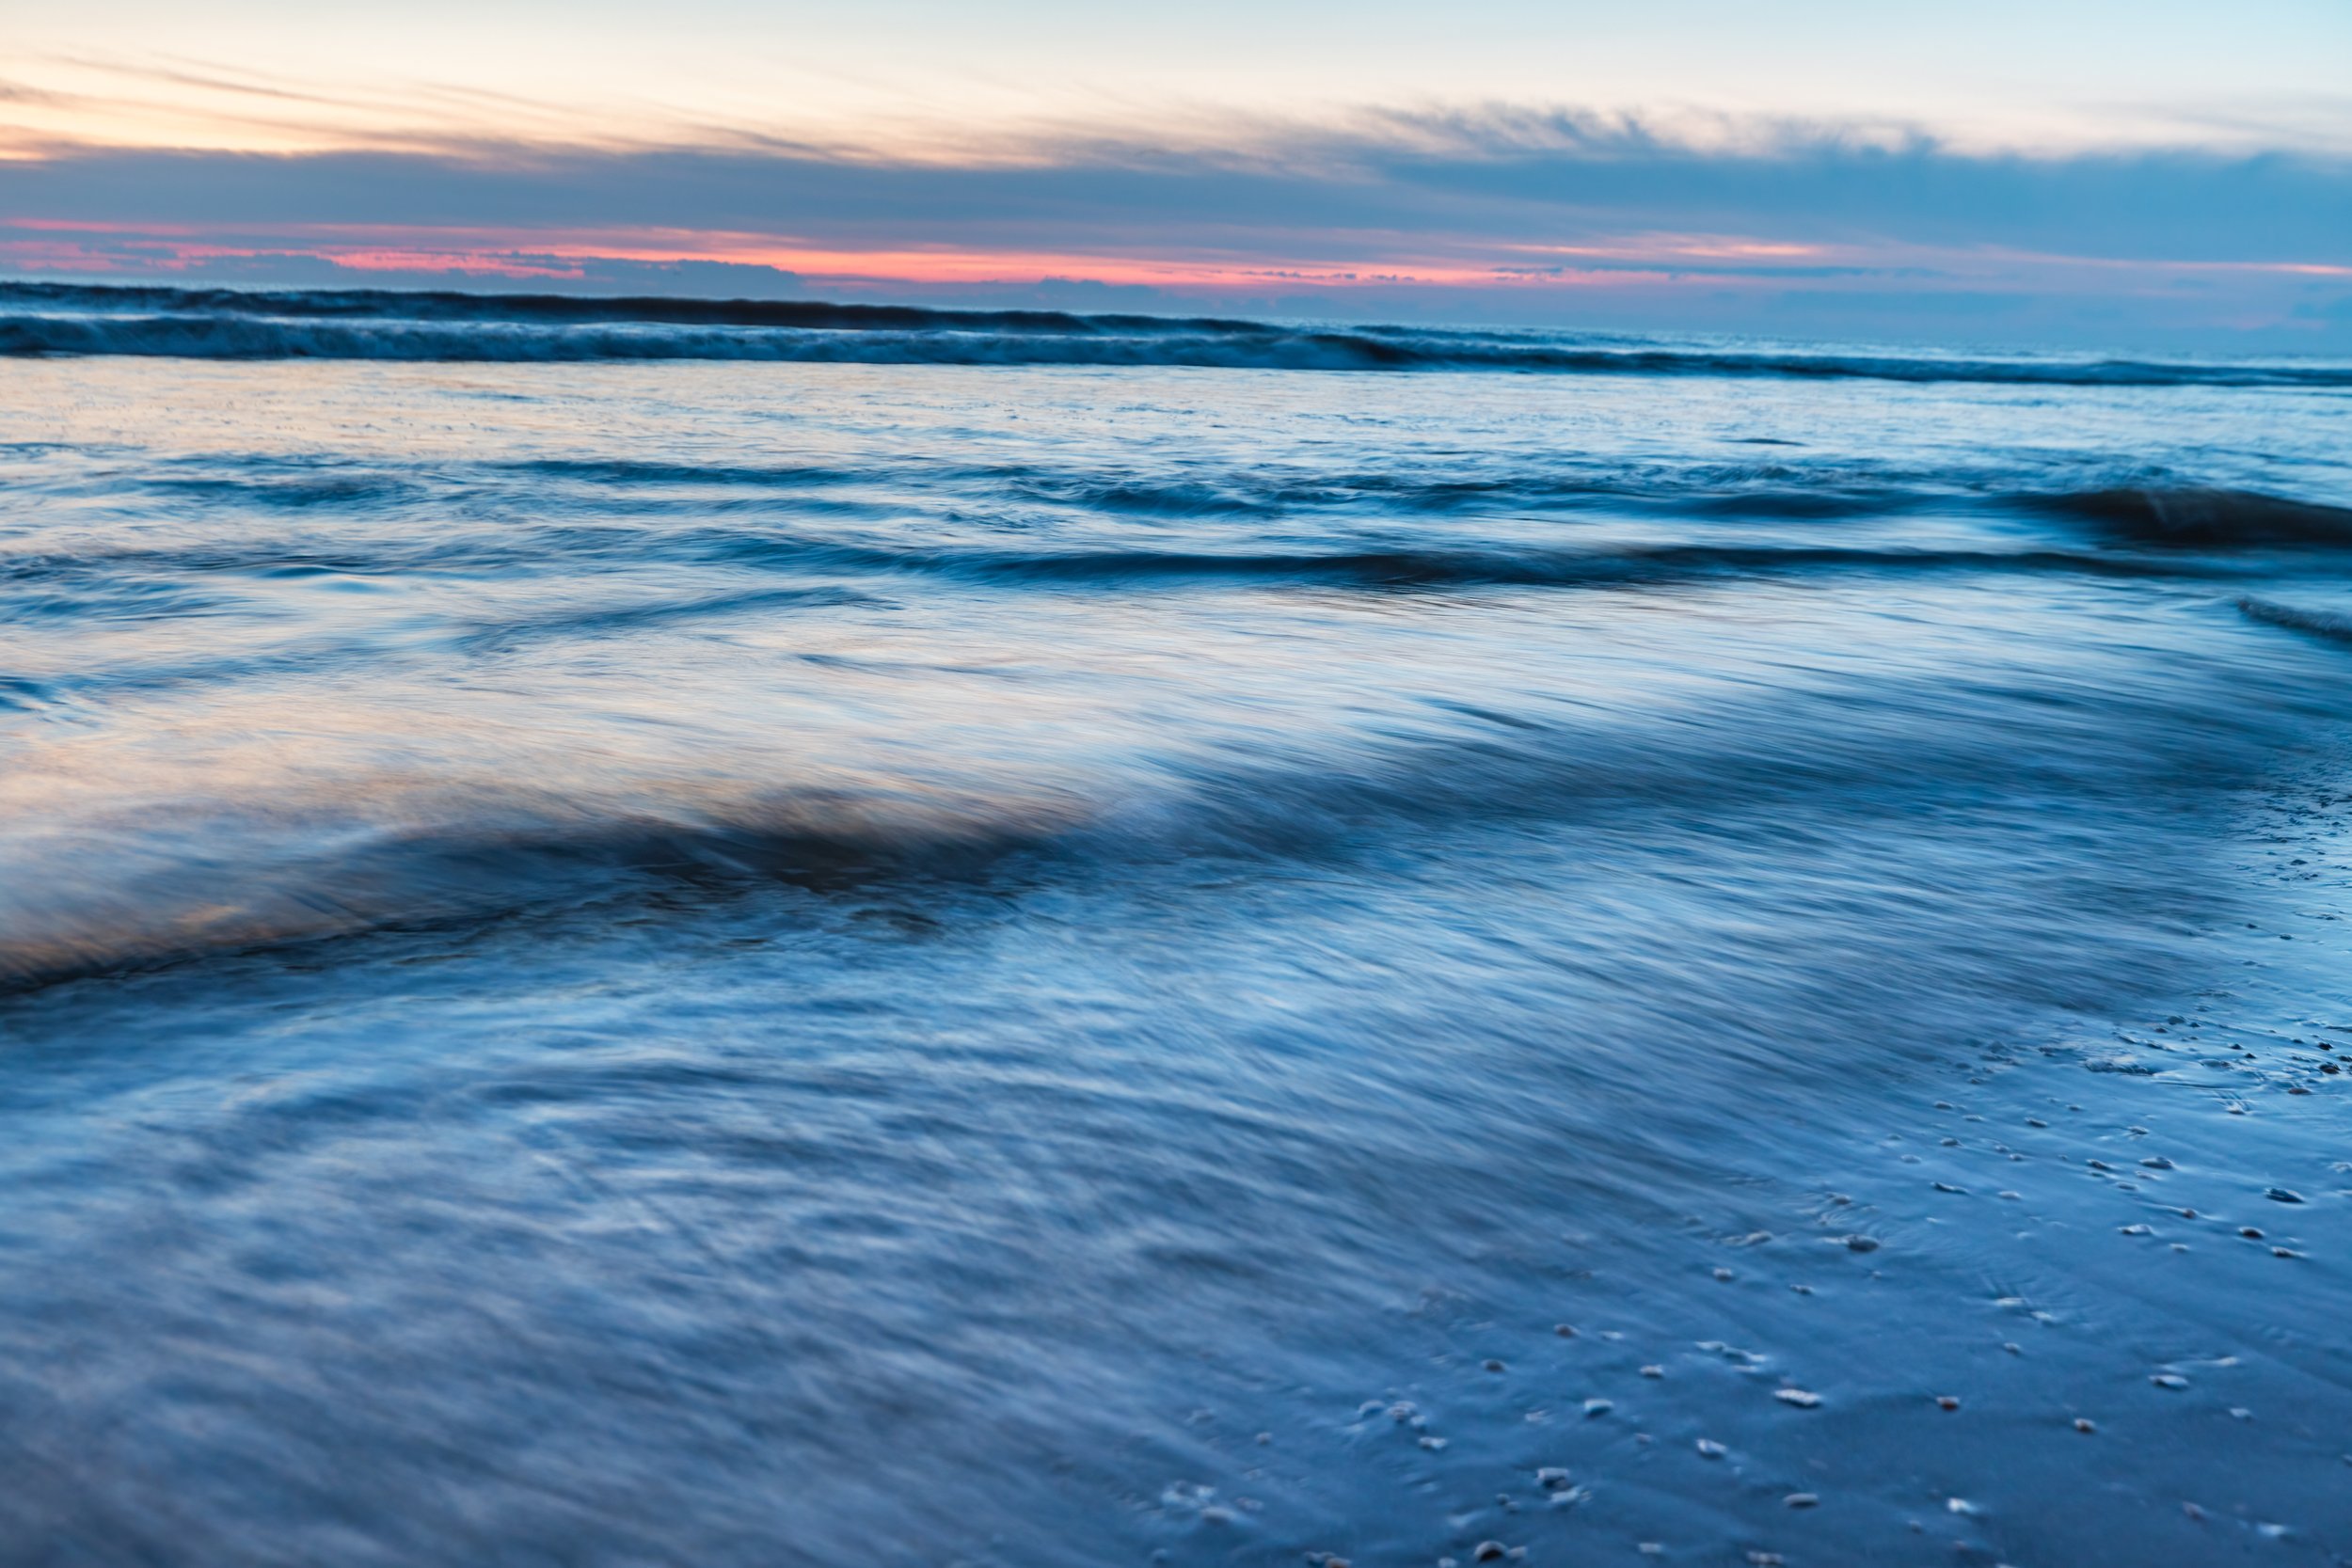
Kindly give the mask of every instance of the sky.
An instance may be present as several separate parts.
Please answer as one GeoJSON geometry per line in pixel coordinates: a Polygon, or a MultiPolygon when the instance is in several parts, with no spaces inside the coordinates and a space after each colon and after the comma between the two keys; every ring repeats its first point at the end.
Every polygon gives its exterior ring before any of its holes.
{"type": "Polygon", "coordinates": [[[0,3],[0,273],[151,281],[494,287],[877,297],[1900,339],[2228,345],[2279,352],[2352,353],[2352,4],[2344,0],[1918,3],[1459,0],[1196,0],[1183,7],[868,0],[855,8],[728,0],[410,0],[406,3],[0,3]]]}

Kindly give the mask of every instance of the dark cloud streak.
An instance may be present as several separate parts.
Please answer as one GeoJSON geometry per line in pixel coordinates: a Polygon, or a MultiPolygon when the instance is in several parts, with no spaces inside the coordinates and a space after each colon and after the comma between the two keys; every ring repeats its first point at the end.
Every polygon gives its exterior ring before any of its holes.
{"type": "Polygon", "coordinates": [[[2352,353],[2352,166],[2318,154],[2142,151],[2035,157],[1974,154],[1900,132],[1729,125],[1721,147],[1672,140],[1633,120],[1500,110],[1478,114],[1363,115],[1343,127],[1229,126],[1149,143],[1064,135],[955,163],[879,160],[772,142],[628,150],[500,146],[295,154],[83,150],[0,166],[0,260],[49,273],[246,282],[497,285],[507,261],[557,288],[797,293],[997,305],[1557,324],[1905,341],[2244,347],[2352,353]],[[907,257],[977,257],[959,273],[916,277],[907,257]]]}
{"type": "Polygon", "coordinates": [[[2352,263],[2352,166],[2308,156],[2139,152],[2042,158],[1969,156],[1924,143],[1887,149],[1826,140],[1737,151],[1692,150],[1634,135],[1585,135],[1533,146],[1507,127],[1484,138],[1459,131],[1432,147],[1399,138],[1313,136],[1290,149],[1149,154],[1073,145],[1041,165],[882,164],[786,150],[509,151],[473,158],[379,151],[290,155],[102,150],[0,166],[0,214],[16,220],[214,228],[347,225],[556,230],[644,229],[768,233],[866,247],[929,244],[1112,254],[1219,252],[1344,262],[1428,246],[1455,254],[1486,246],[1570,245],[1643,232],[1748,235],[1787,243],[1994,247],[2130,261],[2352,263]]]}

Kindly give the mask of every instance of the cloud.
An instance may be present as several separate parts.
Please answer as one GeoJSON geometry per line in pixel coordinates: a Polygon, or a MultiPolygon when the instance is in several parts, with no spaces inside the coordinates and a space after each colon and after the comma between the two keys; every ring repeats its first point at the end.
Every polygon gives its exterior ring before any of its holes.
{"type": "Polygon", "coordinates": [[[2046,158],[1958,155],[1923,139],[1891,147],[1828,135],[1721,151],[1655,139],[1636,123],[1492,114],[1482,118],[1387,117],[1375,134],[1308,130],[1279,140],[1170,151],[1081,140],[1035,148],[1026,162],[889,163],[787,149],[732,148],[579,152],[489,148],[473,156],[349,151],[302,155],[96,150],[0,167],[0,214],[111,223],[648,229],[781,233],[876,246],[939,243],[1073,248],[1152,244],[1295,256],[1302,241],[1345,254],[1433,242],[1450,249],[1486,244],[1571,244],[1638,230],[1771,234],[1788,240],[2006,246],[2117,260],[2352,261],[2352,165],[2303,156],[2143,152],[2046,158]]]}
{"type": "MultiPolygon", "coordinates": [[[[2084,322],[2145,329],[2271,330],[2337,339],[2352,280],[2352,164],[2317,155],[2138,150],[2038,157],[1964,153],[1905,129],[1724,120],[1713,135],[1665,135],[1636,119],[1504,108],[1366,113],[1337,123],[1242,125],[1145,143],[1061,132],[963,160],[889,160],[752,143],[612,151],[488,146],[450,152],[337,151],[298,155],[89,149],[0,164],[0,261],[55,270],[227,269],[237,253],[380,272],[501,268],[496,257],[536,256],[548,276],[580,283],[693,261],[932,293],[1094,284],[1258,299],[1357,295],[1449,313],[1507,298],[1529,320],[1596,308],[1598,293],[1675,295],[1683,317],[1772,330],[1784,319],[1900,321],[1907,310],[1927,330],[1992,315],[2046,326],[2064,301],[2084,322]]],[[[698,288],[753,273],[673,273],[658,276],[698,288]]]]}

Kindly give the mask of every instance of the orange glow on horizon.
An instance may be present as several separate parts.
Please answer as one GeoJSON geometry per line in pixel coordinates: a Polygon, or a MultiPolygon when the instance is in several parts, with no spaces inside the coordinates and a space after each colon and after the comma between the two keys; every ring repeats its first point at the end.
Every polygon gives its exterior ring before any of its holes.
{"type": "Polygon", "coordinates": [[[1816,269],[1927,268],[1953,282],[2013,268],[2139,272],[2153,277],[2240,274],[2352,278],[2352,265],[2286,261],[2150,261],[2031,253],[1996,246],[1933,251],[1913,246],[1834,246],[1704,234],[1638,234],[1600,245],[1544,245],[1464,239],[1444,243],[1454,253],[1423,251],[1346,261],[1245,257],[1211,249],[1159,257],[1089,250],[826,245],[775,234],[644,229],[531,232],[456,227],[425,230],[395,225],[307,225],[267,232],[221,232],[199,226],[15,217],[0,219],[0,230],[40,237],[0,240],[0,267],[134,277],[194,271],[208,263],[278,259],[314,261],[349,274],[357,286],[377,273],[582,282],[596,263],[728,264],[774,269],[808,283],[927,287],[1024,286],[1055,280],[1207,294],[1294,288],[1319,291],[1382,287],[1512,289],[1708,286],[1738,280],[1780,287],[1809,281],[1816,269]]]}
{"type": "Polygon", "coordinates": [[[1371,286],[1537,286],[1661,279],[1688,265],[1672,257],[1640,257],[1629,249],[1610,270],[1521,266],[1430,258],[1349,263],[1195,258],[1151,258],[1069,251],[937,247],[868,249],[801,245],[769,236],[734,234],[517,235],[468,230],[314,229],[280,244],[222,244],[187,226],[133,226],[51,220],[19,220],[10,228],[60,237],[47,242],[0,241],[0,261],[56,269],[78,263],[92,272],[180,270],[206,261],[284,257],[309,257],[358,274],[434,272],[516,278],[578,279],[588,263],[608,261],[662,264],[711,262],[768,267],[813,281],[838,280],[924,286],[1023,283],[1057,279],[1184,290],[1226,290],[1274,285],[1330,288],[1371,286]],[[71,243],[75,235],[135,242],[132,254],[71,243]]]}

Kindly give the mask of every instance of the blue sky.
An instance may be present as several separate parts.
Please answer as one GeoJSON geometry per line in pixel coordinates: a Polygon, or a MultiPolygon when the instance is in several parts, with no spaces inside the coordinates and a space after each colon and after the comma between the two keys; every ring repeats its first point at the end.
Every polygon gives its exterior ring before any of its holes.
{"type": "Polygon", "coordinates": [[[1989,0],[1964,7],[1797,3],[1359,5],[1202,0],[1179,9],[877,0],[851,9],[713,0],[321,7],[90,0],[0,18],[0,262],[8,272],[267,282],[337,280],[1007,299],[1896,338],[2236,344],[2330,353],[2352,349],[2352,4],[2270,0],[2234,5],[1989,0]]]}

